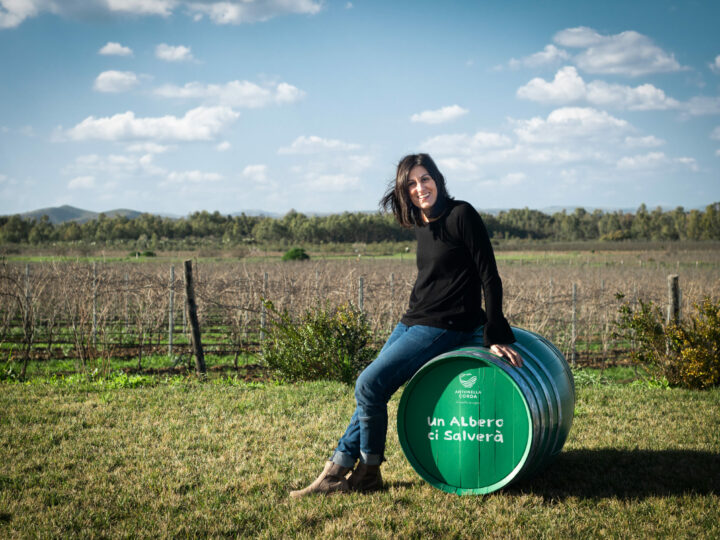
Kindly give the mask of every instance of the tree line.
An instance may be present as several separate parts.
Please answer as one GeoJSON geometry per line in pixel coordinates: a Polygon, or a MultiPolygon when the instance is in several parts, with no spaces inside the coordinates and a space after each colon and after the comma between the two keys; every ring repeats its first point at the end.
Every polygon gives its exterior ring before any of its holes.
{"type": "MultiPolygon", "coordinates": [[[[58,242],[111,242],[136,241],[141,238],[151,242],[159,240],[215,239],[225,244],[300,244],[402,242],[414,240],[414,231],[398,227],[391,214],[348,212],[323,216],[309,216],[292,210],[280,218],[241,215],[233,216],[201,211],[179,219],[144,214],[132,219],[122,216],[110,218],[101,213],[98,218],[82,223],[72,221],[53,225],[45,215],[40,219],[24,219],[20,215],[0,216],[0,243],[37,245],[58,242]]],[[[610,241],[633,240],[720,240],[720,201],[701,209],[686,211],[682,206],[666,212],[659,207],[649,211],[644,203],[634,213],[596,210],[589,212],[582,208],[550,214],[526,208],[503,211],[495,215],[480,212],[492,239],[528,239],[566,241],[593,240],[610,241]]]]}

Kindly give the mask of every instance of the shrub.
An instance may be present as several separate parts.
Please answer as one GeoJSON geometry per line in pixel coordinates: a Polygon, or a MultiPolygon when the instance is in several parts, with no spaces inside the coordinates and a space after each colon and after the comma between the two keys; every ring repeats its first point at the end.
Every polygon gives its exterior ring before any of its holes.
{"type": "Polygon", "coordinates": [[[295,247],[287,251],[282,257],[282,261],[301,260],[307,260],[310,258],[303,248],[295,247]]]}
{"type": "Polygon", "coordinates": [[[156,253],[152,251],[148,250],[144,251],[136,251],[130,252],[129,256],[132,257],[155,257],[156,253]]]}
{"type": "Polygon", "coordinates": [[[296,323],[286,311],[278,312],[270,301],[264,301],[265,305],[273,318],[262,346],[262,354],[266,363],[281,379],[290,381],[303,380],[335,380],[352,385],[357,375],[374,359],[375,351],[368,346],[371,336],[370,328],[364,314],[351,304],[344,304],[335,308],[321,307],[306,310],[296,323]]]}
{"type": "Polygon", "coordinates": [[[669,324],[664,324],[661,310],[651,302],[639,301],[640,308],[634,311],[628,304],[621,305],[616,336],[633,341],[636,345],[631,352],[631,359],[648,367],[654,377],[664,377],[670,385],[699,389],[720,385],[720,300],[716,303],[707,297],[699,304],[694,304],[694,313],[687,320],[669,324]]]}

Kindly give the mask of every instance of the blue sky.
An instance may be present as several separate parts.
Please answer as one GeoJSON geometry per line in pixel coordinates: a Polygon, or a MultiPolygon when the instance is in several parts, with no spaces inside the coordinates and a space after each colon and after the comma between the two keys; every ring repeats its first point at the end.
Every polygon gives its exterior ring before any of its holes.
{"type": "Polygon", "coordinates": [[[394,173],[395,164],[404,154],[425,151],[433,156],[446,177],[451,194],[482,209],[565,206],[635,208],[639,205],[701,207],[720,199],[720,1],[505,1],[159,0],[0,0],[0,213],[7,214],[66,204],[96,211],[123,208],[180,215],[199,210],[229,213],[244,210],[330,212],[373,210],[394,173]]]}

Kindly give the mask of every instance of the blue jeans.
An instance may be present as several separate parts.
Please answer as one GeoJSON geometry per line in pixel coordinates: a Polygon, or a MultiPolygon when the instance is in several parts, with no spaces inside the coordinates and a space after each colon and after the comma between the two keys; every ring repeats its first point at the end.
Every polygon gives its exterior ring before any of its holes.
{"type": "Polygon", "coordinates": [[[345,467],[354,467],[357,458],[369,465],[379,465],[384,459],[384,453],[388,420],[387,413],[387,404],[394,392],[414,375],[417,370],[434,357],[470,339],[472,332],[455,331],[419,325],[409,327],[399,322],[376,358],[359,376],[355,384],[356,409],[344,434],[340,440],[331,461],[345,467]]]}

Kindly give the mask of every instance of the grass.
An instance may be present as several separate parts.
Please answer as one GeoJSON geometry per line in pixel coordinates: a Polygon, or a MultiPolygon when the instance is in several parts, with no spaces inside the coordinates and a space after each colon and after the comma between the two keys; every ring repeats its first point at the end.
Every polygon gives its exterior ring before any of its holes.
{"type": "Polygon", "coordinates": [[[35,379],[26,384],[2,383],[0,396],[0,537],[252,537],[471,538],[663,537],[718,538],[720,528],[720,389],[700,392],[613,383],[628,374],[621,371],[587,372],[578,378],[575,420],[566,448],[553,465],[534,479],[486,496],[460,497],[433,489],[414,473],[398,446],[394,420],[400,393],[390,402],[391,424],[384,475],[388,488],[378,493],[290,500],[287,491],[305,484],[317,475],[353,410],[352,388],[336,383],[319,382],[288,385],[244,382],[234,378],[216,377],[200,383],[191,377],[146,378],[136,384],[56,384],[35,379]]]}

